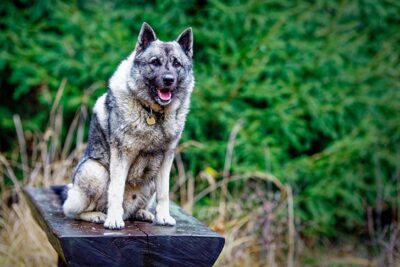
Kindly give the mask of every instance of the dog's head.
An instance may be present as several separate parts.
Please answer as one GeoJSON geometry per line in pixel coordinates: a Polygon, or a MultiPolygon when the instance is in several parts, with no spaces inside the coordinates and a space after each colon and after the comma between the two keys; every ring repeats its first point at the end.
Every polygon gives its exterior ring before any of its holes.
{"type": "Polygon", "coordinates": [[[138,39],[135,50],[135,54],[132,67],[130,72],[131,78],[134,82],[134,86],[130,88],[138,99],[150,105],[155,104],[162,106],[166,106],[178,99],[182,100],[191,92],[193,84],[192,60],[193,50],[193,37],[191,28],[184,30],[175,41],[165,42],[158,40],[154,31],[147,23],[143,23],[138,39]]]}

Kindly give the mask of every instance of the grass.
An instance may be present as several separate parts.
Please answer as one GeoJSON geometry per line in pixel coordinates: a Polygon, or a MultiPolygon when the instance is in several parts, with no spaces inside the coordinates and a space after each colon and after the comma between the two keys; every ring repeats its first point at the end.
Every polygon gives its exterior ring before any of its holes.
{"type": "MultiPolygon", "coordinates": [[[[9,208],[7,205],[2,204],[2,219],[0,221],[0,266],[56,266],[57,262],[57,254],[48,241],[45,233],[40,228],[31,215],[26,202],[22,200],[17,203],[13,203],[9,208]]],[[[4,203],[11,196],[3,192],[2,195],[2,203],[4,203]]],[[[19,193],[18,197],[22,197],[19,193]]]]}

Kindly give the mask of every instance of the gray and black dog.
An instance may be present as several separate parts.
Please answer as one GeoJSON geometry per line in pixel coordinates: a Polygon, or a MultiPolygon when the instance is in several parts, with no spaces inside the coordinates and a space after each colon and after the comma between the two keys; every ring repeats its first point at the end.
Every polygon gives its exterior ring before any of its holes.
{"type": "Polygon", "coordinates": [[[124,220],[133,219],[152,221],[161,225],[175,225],[175,219],[169,215],[169,177],[176,147],[182,133],[189,108],[190,98],[194,85],[194,78],[192,69],[193,39],[192,29],[188,28],[180,34],[176,41],[166,42],[158,40],[154,31],[147,23],[143,23],[135,49],[119,66],[109,81],[109,91],[98,99],[94,107],[90,127],[88,145],[85,153],[76,168],[73,178],[73,184],[69,191],[63,207],[64,213],[67,217],[103,224],[108,229],[120,229],[124,227],[124,220]],[[156,199],[155,216],[147,209],[156,199]]]}

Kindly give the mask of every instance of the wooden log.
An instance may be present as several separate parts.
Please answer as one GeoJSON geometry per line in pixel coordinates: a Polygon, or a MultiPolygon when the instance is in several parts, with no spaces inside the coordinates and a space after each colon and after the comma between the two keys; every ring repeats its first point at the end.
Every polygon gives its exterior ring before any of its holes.
{"type": "Polygon", "coordinates": [[[170,210],[172,216],[176,219],[177,223],[175,227],[158,226],[147,222],[133,221],[126,222],[124,230],[109,230],[104,228],[102,224],[98,224],[68,219],[63,215],[59,196],[50,189],[46,188],[36,188],[28,187],[24,189],[27,201],[34,217],[47,235],[50,242],[59,255],[59,266],[212,266],[218,257],[224,245],[224,237],[210,229],[193,217],[188,215],[176,204],[171,203],[170,210]]]}

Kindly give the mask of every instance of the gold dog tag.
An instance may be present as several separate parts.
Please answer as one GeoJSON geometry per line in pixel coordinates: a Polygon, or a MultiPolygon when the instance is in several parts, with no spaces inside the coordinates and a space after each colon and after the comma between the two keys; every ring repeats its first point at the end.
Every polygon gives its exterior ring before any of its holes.
{"type": "Polygon", "coordinates": [[[146,121],[148,125],[154,125],[156,121],[154,116],[152,114],[148,116],[146,120],[146,121]]]}

